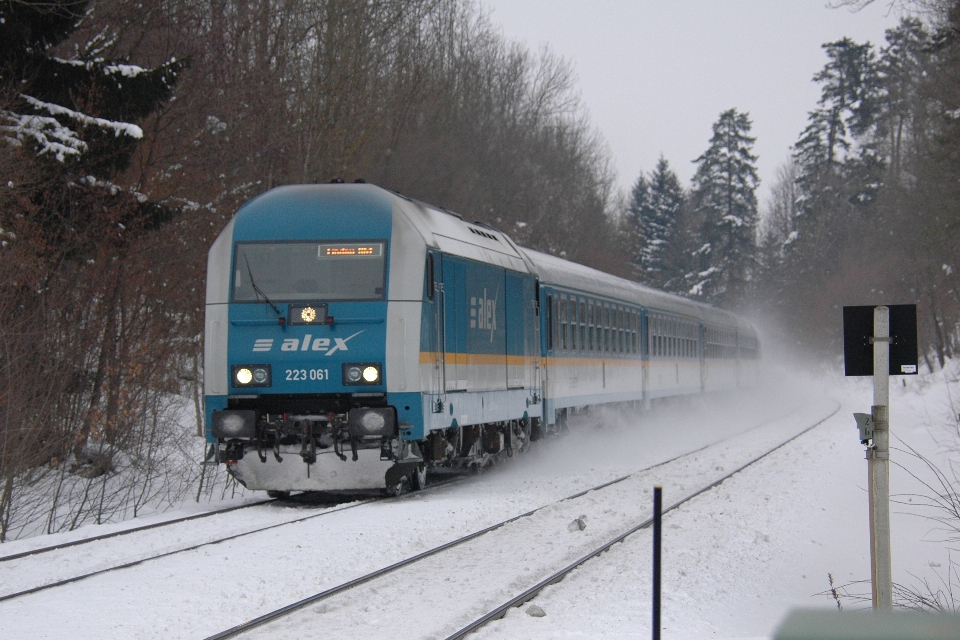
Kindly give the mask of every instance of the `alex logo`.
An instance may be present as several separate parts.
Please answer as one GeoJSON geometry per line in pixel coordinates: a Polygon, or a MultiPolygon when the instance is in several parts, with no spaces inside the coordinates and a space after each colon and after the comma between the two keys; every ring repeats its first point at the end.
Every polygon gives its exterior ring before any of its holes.
{"type": "MultiPolygon", "coordinates": [[[[296,338],[288,338],[283,340],[279,350],[286,352],[305,352],[309,351],[316,352],[324,352],[323,355],[329,356],[339,351],[348,351],[348,342],[366,330],[362,330],[346,338],[313,338],[311,334],[306,334],[302,339],[296,338]]],[[[273,338],[255,339],[253,352],[268,352],[272,350],[274,342],[273,338]]]]}
{"type": "Polygon", "coordinates": [[[487,289],[484,288],[482,297],[471,297],[470,302],[470,329],[490,330],[490,340],[493,341],[493,335],[497,328],[497,318],[496,309],[499,290],[492,299],[487,298],[487,289]]]}

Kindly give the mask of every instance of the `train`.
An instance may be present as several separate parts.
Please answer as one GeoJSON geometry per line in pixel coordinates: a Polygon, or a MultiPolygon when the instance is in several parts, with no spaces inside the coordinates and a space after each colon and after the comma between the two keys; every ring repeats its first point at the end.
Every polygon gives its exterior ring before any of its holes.
{"type": "Polygon", "coordinates": [[[214,460],[246,488],[284,497],[293,491],[380,489],[391,493],[424,488],[430,470],[482,467],[525,451],[536,441],[565,430],[571,416],[600,405],[630,405],[642,410],[660,399],[754,385],[759,377],[760,343],[754,326],[733,313],[664,292],[516,244],[501,230],[368,183],[294,184],[271,189],[242,206],[210,247],[207,269],[204,360],[205,437],[214,460]]]}

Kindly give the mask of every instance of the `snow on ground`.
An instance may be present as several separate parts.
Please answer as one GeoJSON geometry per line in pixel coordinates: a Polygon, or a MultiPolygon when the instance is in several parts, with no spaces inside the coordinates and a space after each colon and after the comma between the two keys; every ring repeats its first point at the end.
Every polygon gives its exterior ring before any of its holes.
{"type": "MultiPolygon", "coordinates": [[[[825,379],[825,394],[842,399],[842,409],[829,421],[708,493],[664,517],[662,631],[665,638],[728,638],[769,637],[792,607],[836,607],[829,592],[828,573],[839,586],[870,578],[865,449],[858,441],[853,411],[868,411],[872,401],[871,379],[825,379]]],[[[487,628],[476,637],[597,638],[646,638],[650,636],[652,531],[644,530],[611,550],[602,561],[591,561],[559,584],[546,588],[534,602],[548,615],[536,618],[525,614],[526,604],[487,628]]],[[[948,385],[952,375],[941,373],[915,378],[898,378],[891,394],[891,423],[895,447],[897,438],[943,464],[950,445],[957,447],[947,424],[956,426],[948,385]]],[[[938,587],[947,566],[947,551],[932,523],[921,516],[931,511],[895,504],[892,508],[892,543],[894,582],[922,589],[922,579],[938,587]]],[[[918,483],[895,464],[902,464],[924,477],[923,465],[902,452],[893,451],[891,484],[894,495],[918,491],[918,483]]],[[[869,583],[851,585],[848,591],[870,595],[869,583]]],[[[863,603],[841,598],[847,609],[865,607],[863,603]]]]}
{"type": "MultiPolygon", "coordinates": [[[[774,427],[748,434],[749,429],[802,408],[822,408],[834,397],[843,407],[828,421],[751,468],[664,517],[664,637],[768,637],[791,606],[836,606],[826,592],[830,572],[839,585],[869,578],[865,460],[851,413],[870,410],[870,379],[847,379],[832,375],[802,386],[773,385],[756,394],[696,400],[662,409],[636,423],[582,428],[560,441],[535,449],[520,463],[404,500],[366,505],[82,581],[61,588],[0,603],[0,638],[55,638],[202,637],[465,534],[595,485],[741,433],[716,466],[729,468],[762,438],[773,437],[774,427]]],[[[536,619],[515,608],[476,637],[523,638],[650,637],[650,532],[635,535],[546,590],[534,601],[547,615],[536,619]]],[[[182,541],[235,531],[246,521],[277,522],[306,514],[308,507],[258,507],[191,522],[189,531],[160,529],[119,537],[90,549],[81,548],[0,564],[0,594],[15,591],[12,585],[39,584],[69,573],[71,566],[96,567],[165,551],[182,541]]],[[[957,426],[945,374],[897,378],[891,401],[892,434],[943,464],[946,447],[956,442],[946,424],[957,426]]],[[[915,586],[922,577],[935,581],[948,565],[944,543],[935,541],[931,523],[916,516],[918,509],[909,505],[893,509],[894,580],[915,586]]],[[[584,532],[569,532],[565,525],[587,501],[547,510],[560,530],[538,534],[557,546],[575,548],[615,527],[595,513],[584,532]]],[[[649,484],[665,483],[665,505],[680,497],[676,479],[651,473],[618,489],[624,511],[649,512],[649,484]]],[[[113,530],[111,525],[44,537],[43,545],[113,530]]],[[[895,467],[891,485],[895,493],[916,492],[917,483],[895,467]]],[[[517,560],[538,557],[536,539],[513,546],[517,560]]],[[[0,550],[4,556],[38,546],[35,538],[6,544],[0,550]]],[[[422,620],[424,638],[446,612],[438,606],[422,620]]],[[[340,637],[370,637],[374,627],[344,626],[340,637]]],[[[895,451],[892,458],[922,472],[919,462],[895,451]]],[[[505,582],[515,582],[514,568],[503,565],[500,573],[505,582]]],[[[308,635],[309,626],[291,629],[288,637],[308,635]]],[[[371,618],[389,619],[390,611],[371,611],[371,618]]],[[[869,585],[852,585],[850,591],[869,591],[869,585]]],[[[449,590],[467,601],[473,594],[449,590]]]]}

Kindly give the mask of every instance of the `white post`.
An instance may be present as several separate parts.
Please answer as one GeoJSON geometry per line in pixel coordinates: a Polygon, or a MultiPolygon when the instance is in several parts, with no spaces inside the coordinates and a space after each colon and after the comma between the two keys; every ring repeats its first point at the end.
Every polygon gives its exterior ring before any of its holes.
{"type": "Polygon", "coordinates": [[[870,503],[870,514],[872,593],[873,609],[892,610],[892,584],[889,495],[889,347],[890,343],[889,322],[889,309],[885,306],[877,306],[874,311],[874,397],[872,416],[874,425],[873,446],[867,450],[870,503]]]}

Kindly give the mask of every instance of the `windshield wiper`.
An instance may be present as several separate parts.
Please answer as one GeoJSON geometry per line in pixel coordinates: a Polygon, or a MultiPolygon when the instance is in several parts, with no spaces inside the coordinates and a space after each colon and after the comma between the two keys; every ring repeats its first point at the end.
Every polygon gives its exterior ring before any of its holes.
{"type": "Polygon", "coordinates": [[[277,315],[282,317],[282,314],[277,306],[272,303],[267,296],[258,286],[255,282],[247,256],[244,253],[244,259],[246,264],[251,285],[257,295],[258,299],[262,296],[263,300],[274,310],[277,315]]]}

